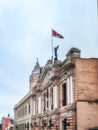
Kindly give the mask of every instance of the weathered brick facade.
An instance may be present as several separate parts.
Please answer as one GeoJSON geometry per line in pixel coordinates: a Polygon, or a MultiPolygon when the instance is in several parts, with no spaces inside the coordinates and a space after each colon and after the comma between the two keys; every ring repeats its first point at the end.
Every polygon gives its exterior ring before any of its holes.
{"type": "Polygon", "coordinates": [[[83,58],[80,57],[80,50],[75,48],[71,48],[67,54],[66,56],[67,56],[65,60],[61,62],[62,61],[58,61],[54,63],[53,64],[51,60],[48,60],[46,65],[42,69],[39,65],[38,60],[35,67],[34,68],[30,77],[30,90],[28,94],[17,104],[16,104],[14,108],[15,118],[15,129],[20,130],[74,130],[98,130],[98,59],[90,58],[89,59],[83,58]]]}

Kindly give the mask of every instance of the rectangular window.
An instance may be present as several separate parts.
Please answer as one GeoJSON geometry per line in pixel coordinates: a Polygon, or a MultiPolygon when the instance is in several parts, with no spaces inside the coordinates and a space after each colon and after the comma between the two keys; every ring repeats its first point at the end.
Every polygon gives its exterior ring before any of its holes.
{"type": "Polygon", "coordinates": [[[62,104],[64,107],[67,103],[67,96],[66,92],[67,88],[66,87],[66,82],[62,87],[62,104]]]}
{"type": "Polygon", "coordinates": [[[46,109],[46,95],[45,94],[43,95],[44,99],[44,112],[46,109]]]}
{"type": "Polygon", "coordinates": [[[31,110],[30,102],[29,102],[28,107],[29,109],[28,110],[29,115],[31,110]]]}
{"type": "Polygon", "coordinates": [[[25,105],[25,116],[27,113],[27,105],[25,105]]]}
{"type": "Polygon", "coordinates": [[[51,108],[52,110],[54,106],[53,105],[53,88],[51,88],[51,108]]]}

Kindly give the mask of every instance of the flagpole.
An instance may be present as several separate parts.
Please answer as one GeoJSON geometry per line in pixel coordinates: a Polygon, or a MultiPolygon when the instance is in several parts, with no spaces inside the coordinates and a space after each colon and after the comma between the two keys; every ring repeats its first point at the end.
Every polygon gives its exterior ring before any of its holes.
{"type": "Polygon", "coordinates": [[[98,0],[97,1],[97,20],[98,18],[98,0]]]}
{"type": "Polygon", "coordinates": [[[53,40],[52,31],[52,27],[51,29],[51,43],[52,55],[52,64],[53,62],[53,40]]]}

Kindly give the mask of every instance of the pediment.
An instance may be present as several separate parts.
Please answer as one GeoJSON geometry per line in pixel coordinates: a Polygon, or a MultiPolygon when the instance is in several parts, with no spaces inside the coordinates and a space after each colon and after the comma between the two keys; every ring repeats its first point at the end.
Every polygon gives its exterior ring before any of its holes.
{"type": "Polygon", "coordinates": [[[50,78],[50,73],[52,68],[48,67],[50,68],[48,68],[44,70],[43,71],[42,75],[41,75],[40,79],[43,85],[44,84],[48,83],[48,82],[50,78]]]}
{"type": "Polygon", "coordinates": [[[50,61],[47,61],[47,63],[43,69],[42,72],[40,79],[40,81],[43,83],[41,84],[45,84],[49,81],[50,77],[50,73],[52,69],[53,65],[50,61]]]}

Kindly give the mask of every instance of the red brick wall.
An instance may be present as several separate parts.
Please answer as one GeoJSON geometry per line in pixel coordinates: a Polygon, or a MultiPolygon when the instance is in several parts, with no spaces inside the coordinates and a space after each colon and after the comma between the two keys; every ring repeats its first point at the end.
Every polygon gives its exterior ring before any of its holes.
{"type": "Polygon", "coordinates": [[[74,82],[75,90],[76,90],[75,93],[76,100],[94,100],[98,99],[98,60],[94,59],[76,59],[75,62],[75,84],[74,82]]]}
{"type": "Polygon", "coordinates": [[[98,103],[94,101],[98,100],[98,60],[96,59],[76,59],[75,62],[75,67],[74,80],[75,92],[75,96],[74,96],[77,103],[76,109],[77,113],[77,130],[89,130],[89,128],[91,128],[98,127],[98,103]]]}
{"type": "Polygon", "coordinates": [[[77,130],[89,130],[89,128],[91,128],[98,127],[98,104],[94,103],[82,102],[77,102],[77,130]]]}

